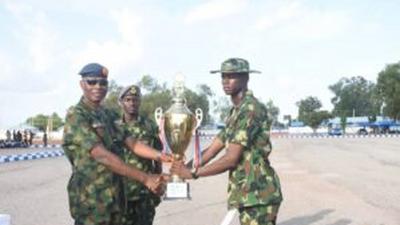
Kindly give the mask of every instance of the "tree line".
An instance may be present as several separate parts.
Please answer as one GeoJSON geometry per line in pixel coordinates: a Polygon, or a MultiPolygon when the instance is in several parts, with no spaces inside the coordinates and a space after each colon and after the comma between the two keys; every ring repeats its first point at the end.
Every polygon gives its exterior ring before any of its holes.
{"type": "MultiPolygon", "coordinates": [[[[187,89],[186,87],[184,95],[187,101],[187,106],[193,113],[197,107],[203,109],[203,120],[202,125],[207,124],[212,124],[223,120],[228,115],[231,104],[230,100],[226,97],[217,97],[209,86],[205,84],[198,84],[195,90],[187,89]],[[211,116],[211,114],[218,115],[215,117],[211,116]]],[[[160,84],[156,79],[149,75],[145,75],[135,84],[142,88],[142,98],[140,110],[140,114],[154,120],[154,112],[157,107],[162,107],[165,112],[171,105],[172,95],[171,89],[164,83],[160,84]]],[[[40,114],[30,117],[25,122],[32,125],[42,131],[46,131],[49,119],[50,117],[53,122],[52,127],[55,130],[63,126],[63,121],[57,113],[53,113],[52,115],[46,115],[40,114]]],[[[111,80],[108,87],[108,93],[103,103],[107,107],[117,112],[121,115],[121,109],[118,103],[118,96],[124,87],[120,85],[115,81],[111,80]]],[[[271,99],[264,104],[267,108],[269,113],[269,119],[270,125],[277,124],[279,112],[279,108],[275,105],[271,99]]]]}
{"type": "MultiPolygon", "coordinates": [[[[316,96],[309,96],[297,102],[298,110],[298,119],[315,130],[325,120],[333,117],[337,117],[341,118],[341,122],[344,126],[347,117],[356,116],[367,116],[371,122],[375,121],[378,115],[386,116],[394,120],[400,120],[400,62],[392,64],[388,64],[378,75],[376,83],[367,80],[361,76],[354,76],[349,78],[343,77],[337,82],[327,87],[335,96],[330,100],[334,107],[332,112],[321,110],[322,106],[321,102],[316,96]]],[[[285,118],[290,119],[290,115],[285,118]]]]}
{"type": "MultiPolygon", "coordinates": [[[[355,76],[348,78],[344,77],[328,87],[334,96],[331,101],[334,107],[332,111],[321,110],[322,104],[318,97],[314,96],[308,96],[300,100],[296,104],[298,107],[298,115],[297,119],[302,121],[313,129],[317,129],[324,120],[335,117],[340,117],[344,125],[347,117],[354,116],[367,116],[371,122],[376,120],[377,115],[383,115],[395,120],[400,120],[400,62],[392,64],[388,64],[378,75],[376,82],[369,81],[361,76],[355,76]]],[[[185,94],[188,108],[193,112],[197,108],[202,108],[204,115],[203,124],[208,124],[221,121],[228,115],[231,104],[227,97],[217,97],[208,85],[204,84],[197,85],[196,90],[186,89],[185,94]],[[214,118],[210,114],[220,115],[214,118]]],[[[163,107],[164,112],[171,104],[172,94],[166,83],[161,84],[154,78],[149,75],[144,75],[136,84],[141,87],[143,93],[140,111],[141,114],[153,119],[154,111],[157,107],[163,107]]],[[[53,120],[53,130],[57,129],[63,125],[63,121],[55,112],[51,115],[45,115],[41,114],[28,118],[26,122],[44,131],[50,118],[53,120]]],[[[107,107],[111,108],[120,113],[120,108],[118,104],[118,96],[123,87],[114,81],[110,81],[108,93],[104,103],[107,107]]],[[[269,121],[271,126],[283,126],[278,121],[280,110],[271,99],[264,103],[269,113],[269,121]]],[[[285,115],[284,120],[292,120],[291,115],[285,115]]]]}

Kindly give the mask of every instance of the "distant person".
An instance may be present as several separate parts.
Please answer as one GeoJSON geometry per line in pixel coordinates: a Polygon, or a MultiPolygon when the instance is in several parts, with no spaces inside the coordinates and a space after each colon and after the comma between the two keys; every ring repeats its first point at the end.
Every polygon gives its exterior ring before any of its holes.
{"type": "MultiPolygon", "coordinates": [[[[158,150],[162,151],[162,143],[159,138],[158,129],[156,123],[142,115],[139,115],[139,111],[141,102],[141,92],[139,87],[135,85],[132,85],[125,88],[120,92],[118,100],[123,112],[122,117],[118,124],[124,127],[129,133],[133,137],[142,142],[158,150]]],[[[124,192],[127,203],[124,215],[124,225],[133,225],[137,224],[144,225],[152,225],[155,214],[155,208],[160,204],[160,197],[155,195],[139,182],[124,178],[124,192]]],[[[155,161],[142,158],[129,151],[125,151],[124,159],[127,164],[140,168],[145,172],[150,173],[161,173],[161,164],[155,161]]]]}
{"type": "Polygon", "coordinates": [[[46,147],[47,147],[48,141],[47,133],[45,132],[44,132],[42,140],[43,140],[43,146],[46,147]]]}
{"type": "Polygon", "coordinates": [[[29,145],[32,145],[33,143],[34,134],[31,129],[30,131],[29,129],[29,145]]]}
{"type": "Polygon", "coordinates": [[[23,132],[23,143],[26,147],[28,144],[28,132],[29,131],[25,130],[23,132]]]}
{"type": "Polygon", "coordinates": [[[125,131],[116,126],[116,122],[119,118],[116,113],[102,106],[101,103],[107,94],[108,86],[108,70],[102,65],[95,63],[90,63],[83,67],[79,73],[81,77],[80,84],[83,94],[78,104],[72,107],[68,111],[64,128],[63,149],[72,167],[72,174],[67,187],[69,198],[70,213],[74,220],[76,225],[122,225],[122,214],[125,204],[125,200],[122,194],[122,176],[140,182],[152,192],[159,195],[164,191],[164,176],[144,172],[123,162],[123,151],[124,147],[141,157],[159,161],[171,161],[173,157],[161,153],[134,139],[125,131]]]}
{"type": "Polygon", "coordinates": [[[16,140],[17,142],[21,142],[22,140],[22,135],[20,131],[21,130],[18,130],[16,136],[17,136],[16,140]]]}
{"type": "Polygon", "coordinates": [[[13,141],[17,141],[17,137],[16,132],[17,131],[13,130],[12,135],[12,139],[13,141]]]}
{"type": "Polygon", "coordinates": [[[8,129],[6,132],[6,139],[7,141],[11,141],[11,133],[8,129]]]}
{"type": "Polygon", "coordinates": [[[269,137],[268,120],[268,115],[265,106],[256,99],[248,88],[249,73],[256,72],[249,69],[249,64],[246,60],[239,58],[232,58],[223,62],[220,70],[210,72],[215,73],[221,73],[223,90],[225,94],[230,96],[233,104],[229,115],[226,119],[226,125],[203,153],[203,166],[197,170],[191,171],[181,162],[174,162],[172,168],[171,172],[178,174],[183,178],[190,179],[214,175],[229,171],[228,196],[228,207],[231,209],[236,208],[240,212],[239,217],[241,225],[275,225],[279,208],[282,201],[282,195],[279,179],[268,158],[272,150],[269,137]],[[227,149],[222,157],[210,162],[222,149],[227,149]]]}

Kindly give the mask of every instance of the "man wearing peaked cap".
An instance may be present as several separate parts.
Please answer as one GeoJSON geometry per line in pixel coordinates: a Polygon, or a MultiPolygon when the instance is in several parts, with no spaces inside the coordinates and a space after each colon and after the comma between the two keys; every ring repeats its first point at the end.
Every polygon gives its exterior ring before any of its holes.
{"type": "Polygon", "coordinates": [[[141,91],[139,86],[133,85],[131,85],[126,87],[119,93],[118,100],[120,104],[121,104],[124,97],[129,95],[141,98],[141,91]]]}
{"type": "MultiPolygon", "coordinates": [[[[139,114],[139,112],[141,101],[141,92],[139,87],[135,85],[130,85],[120,92],[118,100],[123,112],[122,118],[118,124],[128,131],[130,135],[136,139],[158,150],[162,151],[162,143],[160,139],[157,125],[151,120],[146,117],[139,114]]],[[[155,208],[160,202],[160,197],[153,194],[143,185],[138,182],[123,178],[124,188],[123,192],[127,201],[126,208],[123,217],[124,217],[124,221],[123,225],[132,225],[136,224],[145,225],[152,225],[155,214],[155,208]]],[[[141,158],[129,151],[125,151],[124,156],[125,162],[130,165],[140,168],[145,172],[150,173],[161,173],[161,164],[155,161],[141,158]]]]}
{"type": "Polygon", "coordinates": [[[105,67],[97,63],[89,63],[83,67],[79,73],[82,77],[100,77],[107,78],[108,74],[108,69],[105,67]]]}
{"type": "Polygon", "coordinates": [[[82,77],[80,84],[83,94],[79,103],[69,109],[65,121],[63,143],[63,149],[72,166],[72,174],[67,187],[69,197],[70,213],[75,221],[75,225],[89,225],[97,224],[108,225],[121,224],[122,219],[121,214],[125,201],[121,195],[122,181],[121,176],[137,181],[145,185],[148,189],[157,194],[161,194],[163,189],[163,178],[159,175],[149,174],[126,164],[122,160],[124,147],[141,156],[154,160],[170,161],[171,157],[160,153],[156,150],[141,143],[130,137],[126,131],[120,129],[116,124],[116,113],[102,106],[101,103],[107,92],[107,83],[108,70],[102,65],[95,63],[90,63],[82,68],[79,73],[82,77]]]}
{"type": "Polygon", "coordinates": [[[223,89],[226,95],[229,95],[233,104],[230,114],[226,119],[226,126],[217,136],[208,148],[202,151],[202,166],[196,171],[191,171],[182,163],[173,163],[172,172],[178,174],[182,177],[188,179],[196,179],[200,177],[213,175],[229,171],[228,194],[228,207],[238,209],[240,216],[240,224],[245,225],[275,225],[277,221],[277,216],[280,205],[283,199],[278,175],[272,167],[268,158],[272,148],[269,136],[269,132],[268,115],[265,106],[256,99],[248,88],[249,73],[259,73],[259,71],[249,69],[249,64],[245,59],[237,58],[231,58],[224,61],[221,66],[220,70],[214,70],[209,72],[214,73],[221,73],[223,89]],[[222,149],[226,149],[224,156],[214,161],[210,162],[222,149]]]}

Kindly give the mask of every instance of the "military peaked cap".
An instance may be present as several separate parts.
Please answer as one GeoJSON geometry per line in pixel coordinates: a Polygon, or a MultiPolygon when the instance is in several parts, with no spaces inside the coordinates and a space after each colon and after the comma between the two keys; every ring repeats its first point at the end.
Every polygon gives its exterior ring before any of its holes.
{"type": "Polygon", "coordinates": [[[126,87],[121,91],[119,95],[118,100],[119,101],[121,102],[123,98],[127,95],[131,95],[139,97],[141,96],[141,91],[139,87],[135,85],[131,85],[127,87],[126,87]]]}
{"type": "Polygon", "coordinates": [[[96,77],[107,78],[108,74],[108,69],[105,67],[97,63],[89,63],[83,67],[79,73],[82,77],[96,77]]]}

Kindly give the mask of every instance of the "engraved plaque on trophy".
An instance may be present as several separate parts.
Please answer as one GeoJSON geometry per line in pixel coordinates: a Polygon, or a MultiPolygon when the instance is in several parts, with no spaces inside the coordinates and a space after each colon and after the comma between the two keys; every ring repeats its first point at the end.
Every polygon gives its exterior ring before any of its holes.
{"type": "MultiPolygon", "coordinates": [[[[175,81],[172,93],[173,97],[172,104],[168,110],[164,114],[161,107],[157,108],[155,112],[156,120],[162,130],[161,133],[165,135],[165,140],[168,145],[175,160],[184,160],[185,152],[191,140],[194,131],[201,123],[203,116],[202,110],[196,108],[195,115],[187,108],[184,96],[184,86],[183,77],[177,77],[175,81]]],[[[182,179],[177,174],[172,174],[171,179],[167,184],[167,188],[165,194],[165,199],[186,199],[190,198],[189,184],[182,179]]]]}

